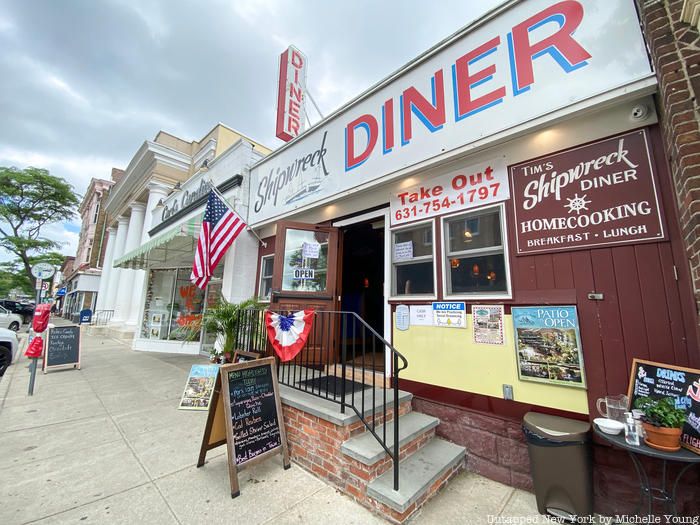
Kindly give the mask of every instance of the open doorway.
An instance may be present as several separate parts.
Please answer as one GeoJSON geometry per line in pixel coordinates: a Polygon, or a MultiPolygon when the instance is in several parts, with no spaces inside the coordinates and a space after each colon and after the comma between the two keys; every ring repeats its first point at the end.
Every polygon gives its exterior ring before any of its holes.
{"type": "MultiPolygon", "coordinates": [[[[341,310],[356,313],[381,336],[384,332],[384,234],[384,218],[377,218],[370,221],[347,226],[342,231],[341,310]]],[[[362,343],[361,338],[349,336],[348,343],[358,346],[357,353],[365,356],[365,367],[380,370],[384,368],[384,355],[383,348],[377,348],[374,360],[367,353],[372,349],[365,348],[363,353],[359,347],[362,343]]]]}

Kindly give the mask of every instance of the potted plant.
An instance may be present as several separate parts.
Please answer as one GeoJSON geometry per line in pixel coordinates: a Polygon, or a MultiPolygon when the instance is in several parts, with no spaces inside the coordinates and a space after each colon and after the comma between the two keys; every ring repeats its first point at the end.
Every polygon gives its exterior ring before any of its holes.
{"type": "Polygon", "coordinates": [[[661,399],[639,398],[635,403],[635,408],[641,409],[644,413],[642,417],[643,425],[647,436],[645,442],[651,447],[666,451],[675,451],[680,449],[680,440],[681,430],[686,420],[686,412],[682,409],[676,408],[673,397],[666,397],[661,399]]]}

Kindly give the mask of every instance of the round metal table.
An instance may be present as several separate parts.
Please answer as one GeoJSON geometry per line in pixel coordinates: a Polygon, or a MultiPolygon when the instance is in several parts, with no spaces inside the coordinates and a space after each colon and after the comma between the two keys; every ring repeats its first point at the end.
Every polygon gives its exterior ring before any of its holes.
{"type": "Polygon", "coordinates": [[[663,501],[665,511],[674,516],[676,515],[675,500],[678,483],[685,472],[695,465],[700,464],[700,455],[683,448],[675,452],[666,452],[652,448],[643,443],[639,446],[628,445],[625,440],[624,431],[617,435],[611,435],[602,432],[597,425],[593,424],[594,434],[614,447],[627,451],[638,475],[640,484],[640,500],[634,514],[638,514],[646,500],[647,515],[651,515],[653,510],[653,500],[663,501]],[[648,456],[662,461],[662,479],[660,488],[652,486],[646,471],[638,456],[640,455],[648,456]],[[674,462],[687,463],[678,473],[671,484],[667,483],[667,462],[674,462]]]}

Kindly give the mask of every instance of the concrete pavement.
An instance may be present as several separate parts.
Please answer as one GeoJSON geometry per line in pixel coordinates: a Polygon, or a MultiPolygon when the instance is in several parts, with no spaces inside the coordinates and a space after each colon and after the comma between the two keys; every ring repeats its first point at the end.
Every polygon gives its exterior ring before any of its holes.
{"type": "MultiPolygon", "coordinates": [[[[195,465],[207,413],[176,410],[191,364],[205,362],[204,358],[132,352],[122,341],[83,335],[82,369],[38,373],[34,396],[27,396],[29,376],[28,361],[22,356],[0,380],[0,524],[43,523],[94,523],[185,524],[210,523],[291,524],[374,524],[387,523],[294,464],[285,472],[278,457],[240,472],[241,497],[230,499],[225,447],[209,452],[207,464],[198,470],[195,465]]],[[[466,472],[455,479],[411,521],[416,524],[489,523],[489,516],[537,516],[533,495],[466,472]]]]}

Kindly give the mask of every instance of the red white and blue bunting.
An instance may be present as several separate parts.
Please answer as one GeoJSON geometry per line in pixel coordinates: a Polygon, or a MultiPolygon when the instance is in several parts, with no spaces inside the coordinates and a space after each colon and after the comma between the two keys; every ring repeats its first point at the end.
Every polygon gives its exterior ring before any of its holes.
{"type": "Polygon", "coordinates": [[[308,338],[312,325],[314,310],[304,310],[286,315],[274,313],[268,310],[265,314],[265,322],[269,341],[273,347],[276,353],[283,362],[292,360],[299,352],[305,344],[308,338]]]}

